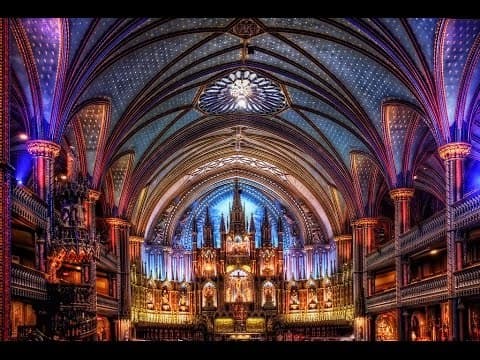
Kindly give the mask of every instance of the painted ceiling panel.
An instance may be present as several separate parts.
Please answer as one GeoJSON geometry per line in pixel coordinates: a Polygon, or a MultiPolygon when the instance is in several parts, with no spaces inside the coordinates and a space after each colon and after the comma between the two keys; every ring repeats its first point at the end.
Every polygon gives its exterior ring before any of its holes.
{"type": "Polygon", "coordinates": [[[411,18],[407,19],[413,31],[422,51],[431,71],[433,70],[433,63],[434,41],[436,28],[438,19],[432,18],[411,18]]]}
{"type": "Polygon", "coordinates": [[[368,151],[364,144],[354,135],[343,127],[332,121],[325,118],[309,112],[304,112],[315,124],[321,132],[330,142],[335,148],[335,149],[340,155],[346,167],[350,169],[350,152],[353,150],[359,150],[368,151]]]}
{"type": "Polygon", "coordinates": [[[195,96],[198,92],[198,88],[194,88],[185,91],[181,91],[175,96],[171,97],[167,100],[160,103],[139,120],[137,124],[142,124],[155,118],[162,114],[174,109],[184,106],[192,104],[195,96]]]}
{"type": "Polygon", "coordinates": [[[422,64],[414,47],[400,19],[396,18],[383,18],[379,20],[389,29],[389,30],[394,36],[399,43],[401,43],[417,67],[417,68],[422,69],[422,64]]]}
{"type": "Polygon", "coordinates": [[[427,150],[421,145],[432,143],[434,144],[434,140],[433,137],[429,131],[428,127],[421,121],[420,121],[415,132],[414,131],[412,142],[412,147],[409,154],[408,165],[408,169],[415,170],[413,169],[415,158],[418,158],[420,154],[427,150]]]}
{"type": "MultiPolygon", "coordinates": [[[[216,27],[220,28],[224,27],[234,19],[218,18],[175,18],[177,19],[172,19],[152,28],[131,40],[120,48],[119,51],[123,51],[127,48],[137,45],[143,42],[148,41],[157,37],[164,36],[167,34],[183,31],[196,30],[203,28],[207,28],[216,27]]],[[[143,22],[142,27],[155,21],[163,20],[161,19],[148,19],[144,24],[143,22]]]]}
{"type": "Polygon", "coordinates": [[[193,51],[176,63],[164,73],[162,75],[158,80],[161,81],[176,72],[180,72],[180,76],[184,76],[210,67],[216,65],[233,61],[240,59],[240,49],[223,55],[201,63],[185,73],[183,70],[185,67],[190,65],[201,58],[211,55],[224,49],[241,44],[239,38],[231,34],[227,33],[221,35],[213,40],[206,43],[193,51]]]}
{"type": "Polygon", "coordinates": [[[456,118],[455,113],[457,102],[459,85],[462,78],[466,60],[473,43],[480,32],[480,23],[478,20],[454,19],[448,21],[443,50],[443,68],[444,84],[446,96],[447,111],[450,125],[454,123],[456,118]]]}
{"type": "Polygon", "coordinates": [[[406,148],[405,146],[406,136],[409,128],[412,124],[412,122],[415,118],[416,114],[412,110],[402,106],[389,106],[387,112],[387,129],[389,137],[393,159],[397,175],[401,173],[403,169],[403,161],[406,148]]]}
{"type": "Polygon", "coordinates": [[[289,94],[292,101],[292,106],[297,104],[301,106],[316,110],[325,114],[345,124],[350,125],[351,121],[349,121],[346,117],[331,106],[320,100],[320,99],[300,90],[292,87],[287,87],[288,94],[289,94]]]}
{"type": "Polygon", "coordinates": [[[169,137],[179,130],[193,122],[203,115],[202,114],[202,113],[194,109],[192,109],[185,115],[181,118],[175,121],[175,122],[162,136],[160,140],[160,142],[166,141],[164,140],[169,137]]]}
{"type": "Polygon", "coordinates": [[[83,39],[91,24],[93,19],[87,18],[73,18],[68,19],[69,25],[70,37],[69,60],[69,64],[72,61],[83,39]]]}
{"type": "Polygon", "coordinates": [[[142,130],[137,131],[133,137],[129,139],[127,143],[122,147],[121,151],[128,150],[135,150],[135,164],[140,161],[144,153],[148,147],[152,146],[152,142],[160,133],[181,111],[177,111],[165,116],[164,116],[141,129],[142,130]]]}
{"type": "MultiPolygon", "coordinates": [[[[110,27],[119,19],[113,18],[101,18],[96,25],[94,30],[91,36],[86,43],[85,47],[81,54],[77,54],[78,61],[82,61],[88,53],[90,51],[98,46],[98,42],[102,39],[103,36],[107,34],[110,27]]],[[[77,40],[78,44],[81,42],[77,40]]],[[[92,23],[93,25],[93,20],[92,23]]]]}
{"type": "Polygon", "coordinates": [[[416,100],[401,82],[397,79],[386,69],[379,65],[371,59],[346,47],[327,41],[318,41],[310,37],[297,35],[294,40],[307,51],[314,55],[328,67],[344,84],[359,102],[372,121],[380,135],[382,131],[380,117],[380,105],[382,100],[388,97],[407,100],[413,103],[417,104],[416,100]]]}
{"type": "MultiPolygon", "coordinates": [[[[480,88],[480,66],[478,66],[479,62],[477,65],[475,69],[472,73],[472,78],[470,84],[469,82],[469,86],[466,97],[465,110],[467,111],[472,109],[475,104],[476,98],[479,94],[480,88]]],[[[471,121],[469,120],[471,119],[467,118],[462,120],[466,121],[471,121]]],[[[468,116],[467,112],[464,116],[468,116]]]]}
{"type": "MultiPolygon", "coordinates": [[[[27,104],[29,108],[29,113],[33,115],[34,113],[32,94],[29,84],[28,77],[24,62],[22,57],[17,46],[16,42],[12,42],[10,57],[10,62],[15,72],[15,73],[19,80],[20,86],[26,99],[27,104]]],[[[30,126],[34,126],[33,122],[30,126]]]]}
{"type": "Polygon", "coordinates": [[[128,174],[131,161],[133,154],[126,154],[121,157],[115,161],[110,168],[111,173],[113,181],[114,191],[114,203],[118,206],[121,195],[127,174],[128,174]]]}
{"type": "MultiPolygon", "coordinates": [[[[318,34],[336,38],[342,41],[354,44],[362,48],[368,48],[368,46],[357,37],[348,32],[343,30],[336,26],[328,23],[323,20],[308,18],[273,18],[263,19],[262,17],[261,21],[270,27],[278,28],[299,29],[305,31],[318,33],[318,34]]],[[[381,54],[370,48],[369,51],[375,53],[377,57],[381,54]]],[[[338,21],[338,19],[332,19],[333,21],[338,21]]],[[[349,28],[352,25],[348,24],[349,28]]]]}
{"type": "Polygon", "coordinates": [[[382,179],[381,177],[377,176],[379,171],[377,165],[367,156],[361,153],[355,153],[352,157],[352,170],[356,181],[361,191],[361,198],[364,210],[365,211],[364,216],[370,216],[375,215],[370,213],[372,209],[370,202],[370,191],[374,192],[379,188],[380,184],[379,184],[382,179]],[[376,181],[375,185],[372,181],[376,181]]]}
{"type": "Polygon", "coordinates": [[[105,104],[91,104],[91,105],[84,107],[77,115],[81,125],[84,138],[87,161],[87,169],[90,175],[93,175],[95,167],[100,138],[102,132],[102,128],[106,125],[105,122],[107,114],[107,108],[105,104]]]}
{"type": "Polygon", "coordinates": [[[315,129],[303,118],[294,110],[288,109],[280,114],[280,117],[284,118],[288,122],[294,126],[299,128],[318,142],[322,143],[324,146],[322,139],[318,133],[319,132],[315,129]]]}
{"type": "Polygon", "coordinates": [[[164,66],[174,59],[177,56],[205,36],[207,34],[192,34],[154,43],[147,47],[142,48],[119,60],[96,79],[82,97],[83,101],[91,98],[105,96],[111,98],[112,104],[112,114],[110,132],[132,100],[152,77],[164,66]]]}
{"type": "Polygon", "coordinates": [[[29,39],[35,61],[40,83],[40,88],[42,99],[42,105],[43,117],[50,124],[52,107],[57,75],[59,56],[62,44],[61,29],[61,19],[55,18],[35,18],[33,19],[23,19],[23,24],[29,39]]]}

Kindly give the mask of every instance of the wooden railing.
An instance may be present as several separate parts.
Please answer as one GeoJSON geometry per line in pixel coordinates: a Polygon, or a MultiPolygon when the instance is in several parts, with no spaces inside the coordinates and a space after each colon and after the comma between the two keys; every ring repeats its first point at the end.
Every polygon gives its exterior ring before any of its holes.
{"type": "Polygon", "coordinates": [[[455,283],[456,291],[457,295],[462,296],[480,294],[480,264],[476,264],[476,265],[466,268],[455,273],[455,283]]]}
{"type": "Polygon", "coordinates": [[[279,320],[287,323],[313,323],[317,324],[326,323],[341,323],[351,321],[353,321],[354,315],[354,310],[353,306],[347,306],[339,308],[317,312],[311,312],[305,311],[280,315],[279,320]]]}
{"type": "Polygon", "coordinates": [[[446,213],[444,209],[442,211],[433,216],[409,230],[408,232],[400,235],[400,245],[402,254],[406,254],[426,248],[430,245],[445,238],[446,234],[445,226],[446,224],[446,213]]]}
{"type": "Polygon", "coordinates": [[[476,191],[458,202],[453,206],[455,225],[456,228],[460,228],[472,225],[473,224],[478,224],[480,221],[480,191],[476,191]]]}
{"type": "Polygon", "coordinates": [[[422,304],[431,301],[439,301],[447,298],[447,275],[443,274],[429,278],[413,283],[401,288],[401,301],[403,305],[422,304]]]}
{"type": "Polygon", "coordinates": [[[393,288],[366,298],[366,306],[368,312],[381,310],[394,307],[396,303],[396,292],[395,288],[393,288]]]}
{"type": "Polygon", "coordinates": [[[105,312],[110,313],[114,313],[118,312],[118,299],[114,298],[110,296],[97,293],[97,311],[103,313],[105,312]]]}
{"type": "Polygon", "coordinates": [[[46,228],[47,222],[47,204],[37,196],[28,188],[22,185],[18,185],[13,188],[12,195],[12,212],[18,216],[23,218],[41,228],[46,228]]]}
{"type": "Polygon", "coordinates": [[[46,282],[44,273],[12,262],[11,275],[11,279],[12,295],[37,300],[44,301],[48,300],[48,295],[46,282]]]}
{"type": "Polygon", "coordinates": [[[395,245],[394,241],[392,241],[378,248],[371,253],[367,255],[366,260],[367,264],[367,268],[370,270],[378,267],[390,261],[393,261],[395,256],[395,245]]]}
{"type": "Polygon", "coordinates": [[[92,310],[95,299],[93,298],[94,294],[90,285],[68,284],[51,284],[52,290],[52,294],[55,298],[55,301],[59,303],[60,307],[69,309],[70,308],[80,310],[92,310]]]}
{"type": "Polygon", "coordinates": [[[132,322],[135,323],[165,324],[177,325],[188,324],[193,324],[195,317],[191,314],[167,313],[154,310],[140,309],[133,307],[132,310],[132,322]]]}

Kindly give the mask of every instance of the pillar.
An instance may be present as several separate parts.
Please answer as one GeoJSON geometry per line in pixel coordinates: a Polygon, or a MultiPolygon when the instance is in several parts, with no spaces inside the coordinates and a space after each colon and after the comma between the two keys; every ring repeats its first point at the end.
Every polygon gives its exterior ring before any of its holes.
{"type": "Polygon", "coordinates": [[[455,283],[454,272],[463,268],[463,252],[462,239],[456,235],[454,224],[454,220],[453,204],[463,198],[463,184],[464,180],[463,167],[463,160],[470,154],[471,144],[460,142],[452,142],[439,147],[438,152],[445,164],[446,194],[446,231],[447,237],[446,241],[447,253],[447,288],[449,300],[449,315],[450,319],[449,334],[449,340],[458,340],[458,322],[455,297],[455,283]]]}
{"type": "MultiPolygon", "coordinates": [[[[60,154],[60,146],[53,142],[45,140],[32,140],[27,142],[27,151],[33,156],[34,172],[34,191],[40,198],[46,202],[48,218],[45,240],[46,240],[44,252],[47,256],[52,241],[54,237],[54,223],[55,219],[54,204],[54,159],[60,154]]],[[[41,259],[40,262],[44,263],[46,259],[41,259]]]]}
{"type": "Polygon", "coordinates": [[[119,317],[122,319],[129,319],[130,315],[131,301],[130,274],[129,236],[130,223],[128,221],[118,218],[106,218],[105,221],[108,227],[109,240],[113,246],[114,252],[118,259],[117,266],[117,274],[118,272],[116,291],[119,297],[119,317]]]}
{"type": "Polygon", "coordinates": [[[402,319],[402,313],[400,308],[401,298],[401,289],[405,282],[404,273],[405,273],[404,262],[402,262],[400,240],[400,235],[405,232],[410,228],[410,203],[414,193],[414,188],[397,188],[390,191],[390,196],[394,203],[394,233],[395,255],[396,290],[397,318],[397,332],[400,336],[400,339],[405,341],[409,339],[405,337],[405,332],[401,329],[409,326],[402,319]]]}
{"type": "Polygon", "coordinates": [[[135,264],[137,269],[140,269],[140,266],[142,257],[141,252],[144,241],[143,237],[139,236],[130,235],[129,238],[129,249],[130,265],[135,264]]]}
{"type": "Polygon", "coordinates": [[[8,45],[9,41],[9,37],[8,18],[0,18],[0,341],[6,341],[10,339],[11,291],[10,289],[11,251],[11,183],[13,167],[10,164],[10,133],[9,102],[9,49],[8,45]]]}
{"type": "Polygon", "coordinates": [[[366,314],[365,304],[366,290],[368,290],[368,284],[366,264],[366,256],[370,251],[374,243],[375,237],[375,227],[379,222],[379,218],[362,218],[352,222],[353,230],[353,295],[355,306],[355,319],[354,334],[356,340],[366,340],[367,332],[365,328],[366,324],[365,312],[366,314]]]}
{"type": "Polygon", "coordinates": [[[352,259],[352,238],[353,238],[351,234],[346,234],[333,237],[336,244],[337,252],[337,262],[339,269],[343,269],[344,266],[351,263],[352,259]]]}

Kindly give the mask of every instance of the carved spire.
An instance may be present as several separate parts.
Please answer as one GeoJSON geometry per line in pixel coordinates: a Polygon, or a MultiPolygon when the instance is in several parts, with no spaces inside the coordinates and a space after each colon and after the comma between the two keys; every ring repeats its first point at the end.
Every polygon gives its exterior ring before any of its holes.
{"type": "Polygon", "coordinates": [[[239,185],[237,179],[235,179],[234,184],[234,197],[230,217],[230,226],[235,234],[241,233],[245,231],[245,221],[243,208],[241,202],[239,185]]]}
{"type": "Polygon", "coordinates": [[[262,223],[262,246],[271,246],[271,229],[269,220],[268,213],[266,206],[264,208],[264,215],[262,223]]]}
{"type": "Polygon", "coordinates": [[[251,214],[249,230],[250,233],[254,234],[256,231],[254,220],[253,211],[251,214]]]}
{"type": "Polygon", "coordinates": [[[203,246],[206,247],[213,247],[213,232],[208,206],[206,209],[206,213],[204,226],[203,233],[203,246]]]}
{"type": "Polygon", "coordinates": [[[221,233],[225,233],[226,231],[225,221],[223,213],[221,214],[220,231],[221,233]]]}

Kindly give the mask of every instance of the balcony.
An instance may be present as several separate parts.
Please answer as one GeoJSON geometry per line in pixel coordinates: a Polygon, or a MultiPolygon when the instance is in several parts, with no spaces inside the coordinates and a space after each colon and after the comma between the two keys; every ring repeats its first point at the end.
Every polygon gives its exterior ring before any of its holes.
{"type": "Polygon", "coordinates": [[[47,224],[47,204],[37,196],[28,188],[22,185],[18,185],[13,188],[12,195],[12,213],[21,218],[41,228],[46,228],[47,224]]]}
{"type": "Polygon", "coordinates": [[[446,238],[446,232],[445,228],[446,224],[446,212],[443,210],[425,221],[414,227],[404,234],[400,235],[400,245],[402,254],[406,254],[427,248],[432,244],[446,238]]]}
{"type": "Polygon", "coordinates": [[[118,299],[114,298],[110,296],[97,293],[97,312],[103,315],[108,316],[113,316],[117,315],[118,311],[118,299]]]}
{"type": "Polygon", "coordinates": [[[477,224],[480,222],[480,191],[476,191],[455,204],[453,211],[455,222],[455,228],[462,228],[477,224]]]}
{"type": "Polygon", "coordinates": [[[425,304],[425,303],[442,301],[447,299],[447,275],[444,274],[421,280],[417,282],[409,284],[401,289],[401,301],[402,305],[410,305],[425,304]]]}
{"type": "Polygon", "coordinates": [[[394,241],[392,241],[378,248],[371,253],[367,255],[366,259],[367,265],[367,269],[372,270],[372,269],[381,267],[389,263],[394,261],[395,255],[395,245],[394,241]]]}
{"type": "Polygon", "coordinates": [[[394,287],[393,289],[389,289],[379,293],[373,295],[369,297],[367,297],[366,302],[367,312],[376,312],[386,310],[395,307],[396,303],[396,290],[394,287]]]}
{"type": "Polygon", "coordinates": [[[94,307],[94,303],[92,287],[89,285],[67,284],[51,284],[52,290],[52,296],[54,297],[55,301],[59,303],[61,309],[70,309],[88,311],[92,311],[94,307]]]}
{"type": "Polygon", "coordinates": [[[48,301],[47,287],[44,273],[12,262],[11,277],[11,281],[12,295],[29,299],[43,301],[48,301]]]}
{"type": "Polygon", "coordinates": [[[455,273],[455,284],[456,292],[458,296],[463,296],[480,294],[480,264],[476,264],[472,266],[459,271],[455,273]]]}

